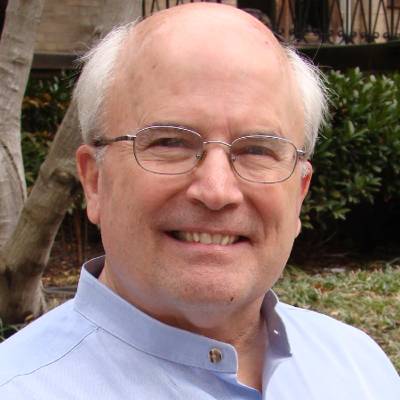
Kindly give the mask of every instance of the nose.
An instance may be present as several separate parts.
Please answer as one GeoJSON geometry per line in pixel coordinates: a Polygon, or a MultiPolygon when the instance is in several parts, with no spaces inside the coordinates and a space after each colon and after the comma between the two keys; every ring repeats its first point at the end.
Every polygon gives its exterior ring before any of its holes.
{"type": "Polygon", "coordinates": [[[216,211],[221,210],[227,207],[234,207],[240,204],[243,199],[243,194],[240,188],[239,181],[230,164],[227,149],[223,146],[219,146],[209,143],[207,149],[198,165],[192,172],[192,180],[187,190],[187,196],[193,202],[201,204],[211,210],[216,211]]]}

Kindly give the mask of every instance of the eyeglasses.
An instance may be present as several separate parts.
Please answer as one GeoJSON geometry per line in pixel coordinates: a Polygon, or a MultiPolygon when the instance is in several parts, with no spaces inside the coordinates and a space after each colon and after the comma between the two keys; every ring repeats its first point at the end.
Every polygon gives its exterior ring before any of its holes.
{"type": "Polygon", "coordinates": [[[137,162],[144,170],[157,174],[174,175],[184,174],[193,170],[206,156],[206,146],[214,144],[223,145],[229,149],[229,160],[234,172],[246,181],[261,183],[275,183],[285,181],[292,175],[298,161],[305,158],[305,151],[297,149],[295,145],[287,139],[267,134],[259,134],[241,137],[235,140],[231,144],[217,140],[204,141],[200,134],[192,130],[182,127],[157,125],[143,128],[132,135],[126,135],[110,139],[106,138],[97,139],[92,143],[96,147],[101,147],[122,141],[133,141],[133,152],[137,162]]]}

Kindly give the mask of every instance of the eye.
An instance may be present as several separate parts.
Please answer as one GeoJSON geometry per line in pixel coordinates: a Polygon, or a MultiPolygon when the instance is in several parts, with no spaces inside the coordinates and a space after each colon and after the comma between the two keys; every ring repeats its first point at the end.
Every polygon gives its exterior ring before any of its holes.
{"type": "Polygon", "coordinates": [[[265,146],[255,145],[251,145],[253,146],[247,146],[247,147],[243,149],[242,153],[244,154],[262,156],[274,156],[274,152],[269,148],[265,146]]]}
{"type": "Polygon", "coordinates": [[[252,144],[250,145],[244,146],[238,151],[238,155],[245,156],[250,156],[266,158],[270,158],[277,159],[278,155],[275,150],[270,147],[264,145],[256,144],[252,144]]]}
{"type": "Polygon", "coordinates": [[[175,148],[178,147],[185,148],[189,146],[187,142],[181,138],[175,137],[163,137],[153,140],[150,144],[149,142],[149,147],[158,147],[156,146],[163,147],[175,148]]]}

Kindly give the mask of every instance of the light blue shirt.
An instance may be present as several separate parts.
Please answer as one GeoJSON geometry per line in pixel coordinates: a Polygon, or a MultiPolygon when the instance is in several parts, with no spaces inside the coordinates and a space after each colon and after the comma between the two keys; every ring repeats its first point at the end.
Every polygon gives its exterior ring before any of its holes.
{"type": "Polygon", "coordinates": [[[269,335],[269,344],[264,363],[262,393],[239,382],[237,378],[238,359],[236,351],[231,345],[168,326],[146,315],[111,291],[96,279],[103,265],[103,259],[99,258],[84,264],[76,297],[45,315],[0,345],[0,400],[86,400],[157,399],[208,400],[212,399],[331,400],[400,400],[400,379],[392,364],[378,346],[364,333],[326,316],[280,303],[272,291],[268,292],[263,303],[263,313],[266,317],[269,335]]]}

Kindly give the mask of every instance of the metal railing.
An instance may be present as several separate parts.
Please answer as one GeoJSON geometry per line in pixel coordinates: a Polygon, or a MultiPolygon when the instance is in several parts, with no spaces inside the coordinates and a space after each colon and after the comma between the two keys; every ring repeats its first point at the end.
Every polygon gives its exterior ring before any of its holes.
{"type": "MultiPolygon", "coordinates": [[[[246,8],[246,1],[239,1],[240,6],[271,27],[274,32],[285,41],[303,45],[320,43],[337,44],[372,43],[400,40],[400,0],[265,0],[256,2],[263,10],[252,8],[246,8]],[[269,10],[269,16],[264,10],[269,10]]],[[[142,0],[142,15],[145,17],[157,11],[187,2],[193,2],[193,0],[142,0]]]]}

